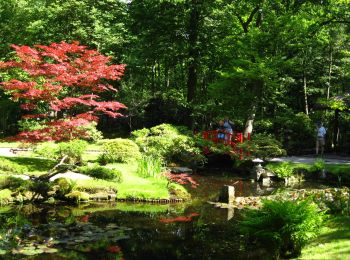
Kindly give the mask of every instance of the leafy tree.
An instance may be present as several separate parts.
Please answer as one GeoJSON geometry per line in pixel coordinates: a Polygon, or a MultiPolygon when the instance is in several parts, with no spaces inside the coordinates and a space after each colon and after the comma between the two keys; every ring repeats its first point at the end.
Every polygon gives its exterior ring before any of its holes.
{"type": "Polygon", "coordinates": [[[84,127],[97,120],[97,115],[102,113],[112,117],[117,117],[121,115],[118,110],[126,107],[117,101],[101,101],[99,95],[109,91],[117,91],[114,87],[107,82],[111,80],[119,80],[124,72],[125,65],[108,65],[110,58],[101,54],[95,50],[91,50],[77,42],[69,43],[61,42],[48,45],[38,45],[34,47],[13,45],[17,56],[15,60],[0,63],[0,68],[19,73],[11,79],[2,82],[1,87],[11,96],[12,100],[20,102],[23,110],[28,112],[22,117],[27,120],[41,120],[41,124],[28,131],[24,131],[17,135],[16,139],[29,142],[46,141],[61,141],[86,136],[88,132],[84,127]]]}

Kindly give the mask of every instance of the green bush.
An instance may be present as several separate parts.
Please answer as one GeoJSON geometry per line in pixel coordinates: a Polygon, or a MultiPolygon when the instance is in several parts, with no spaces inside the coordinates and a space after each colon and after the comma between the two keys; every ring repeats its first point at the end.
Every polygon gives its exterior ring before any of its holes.
{"type": "Polygon", "coordinates": [[[251,209],[246,212],[242,221],[240,221],[240,229],[243,234],[245,234],[249,241],[257,241],[264,246],[270,246],[277,258],[281,255],[285,257],[296,256],[300,254],[302,248],[309,239],[316,237],[324,219],[324,215],[315,204],[309,200],[299,201],[291,201],[287,200],[273,201],[265,200],[261,209],[251,209]]]}
{"type": "Polygon", "coordinates": [[[18,164],[13,162],[10,160],[4,158],[0,158],[0,173],[7,173],[18,174],[22,174],[29,171],[28,170],[27,167],[19,165],[18,164]]]}
{"type": "Polygon", "coordinates": [[[139,146],[142,152],[147,156],[160,158],[166,162],[181,162],[189,164],[202,163],[205,159],[196,143],[195,139],[190,131],[184,127],[175,126],[168,124],[162,124],[148,129],[144,129],[133,131],[132,136],[135,141],[139,146]]]}
{"type": "Polygon", "coordinates": [[[97,127],[97,123],[96,122],[92,122],[92,123],[80,127],[81,130],[86,131],[86,139],[84,136],[84,140],[88,141],[89,142],[96,142],[102,139],[103,137],[103,135],[101,131],[97,130],[96,125],[97,127]]]}
{"type": "Polygon", "coordinates": [[[311,165],[310,171],[313,172],[320,172],[325,169],[325,167],[326,165],[324,160],[322,159],[316,159],[312,166],[311,165]]]}
{"type": "Polygon", "coordinates": [[[282,148],[282,144],[276,139],[273,136],[264,134],[256,134],[252,136],[252,140],[248,141],[246,141],[242,144],[238,144],[238,147],[243,149],[246,153],[249,153],[251,157],[256,158],[266,159],[267,158],[272,158],[286,155],[286,151],[282,148]]]}
{"type": "Polygon", "coordinates": [[[274,120],[274,131],[279,140],[283,143],[283,146],[289,151],[295,153],[299,153],[314,147],[315,133],[315,127],[314,123],[309,116],[302,112],[295,114],[295,112],[291,110],[287,109],[288,110],[278,112],[274,120]]]}
{"type": "Polygon", "coordinates": [[[122,173],[116,169],[108,168],[98,165],[94,165],[90,166],[83,166],[78,168],[78,171],[82,173],[90,176],[95,178],[107,180],[113,180],[117,182],[121,182],[122,180],[122,173]]]}
{"type": "Polygon", "coordinates": [[[27,191],[30,185],[30,181],[28,180],[23,180],[23,179],[11,176],[1,176],[0,181],[0,189],[10,189],[10,190],[22,192],[27,191]]]}
{"type": "Polygon", "coordinates": [[[68,156],[68,159],[69,163],[77,163],[82,161],[82,156],[86,149],[88,145],[86,141],[80,140],[71,140],[73,141],[59,143],[57,144],[52,142],[48,142],[42,143],[36,146],[34,150],[35,153],[42,157],[47,158],[58,160],[59,159],[64,157],[62,156],[68,156]]]}
{"type": "Polygon", "coordinates": [[[81,162],[82,160],[82,156],[86,149],[88,145],[86,141],[80,140],[71,140],[73,141],[59,143],[58,146],[58,150],[59,158],[63,158],[63,156],[67,155],[70,163],[74,163],[81,162]]]}
{"type": "Polygon", "coordinates": [[[286,162],[281,162],[283,163],[268,164],[266,167],[268,170],[273,172],[277,177],[281,178],[285,178],[290,177],[293,175],[294,169],[292,165],[290,163],[286,162]]]}
{"type": "Polygon", "coordinates": [[[141,177],[146,178],[151,177],[156,178],[161,177],[161,173],[162,173],[164,169],[162,160],[160,158],[148,156],[143,156],[138,162],[137,174],[141,177]]]}
{"type": "Polygon", "coordinates": [[[116,139],[109,140],[103,143],[102,149],[102,153],[99,157],[99,162],[103,164],[117,162],[124,163],[139,159],[141,155],[139,148],[136,143],[131,140],[127,139],[118,138],[116,139]]]}

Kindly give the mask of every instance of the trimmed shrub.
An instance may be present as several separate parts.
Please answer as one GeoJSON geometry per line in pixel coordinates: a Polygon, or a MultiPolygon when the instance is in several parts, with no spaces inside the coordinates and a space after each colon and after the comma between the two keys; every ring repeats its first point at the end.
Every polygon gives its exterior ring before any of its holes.
{"type": "Polygon", "coordinates": [[[113,180],[117,182],[121,182],[122,180],[122,173],[116,169],[108,168],[101,166],[97,165],[93,165],[91,166],[83,166],[78,168],[78,171],[82,173],[90,176],[95,178],[107,180],[113,180]]]}
{"type": "Polygon", "coordinates": [[[148,129],[144,129],[133,131],[132,136],[135,141],[139,146],[142,152],[147,156],[160,158],[166,162],[180,162],[190,164],[188,165],[202,163],[206,160],[201,151],[197,146],[196,141],[191,131],[184,127],[175,126],[168,124],[162,124],[148,129]]]}
{"type": "Polygon", "coordinates": [[[68,160],[72,163],[77,163],[82,161],[82,156],[86,149],[88,145],[86,141],[80,140],[71,140],[73,141],[59,143],[58,146],[58,151],[59,158],[61,158],[66,155],[68,156],[68,160]]]}
{"type": "Polygon", "coordinates": [[[286,257],[296,256],[300,255],[302,247],[305,246],[306,242],[312,238],[316,237],[324,219],[324,213],[320,211],[316,204],[311,202],[311,200],[297,201],[282,200],[278,201],[273,201],[265,200],[261,209],[258,210],[254,209],[247,210],[242,221],[240,221],[240,229],[243,234],[245,234],[249,241],[257,241],[265,246],[270,246],[275,253],[275,257],[278,259],[280,255],[286,257]]]}
{"type": "Polygon", "coordinates": [[[131,140],[127,139],[117,138],[118,139],[114,139],[104,142],[102,148],[103,153],[99,156],[99,162],[103,164],[116,162],[123,163],[124,163],[139,159],[141,156],[140,150],[136,143],[131,140]]]}
{"type": "Polygon", "coordinates": [[[48,142],[42,143],[36,146],[34,150],[35,153],[45,158],[53,159],[57,160],[61,158],[66,155],[68,156],[68,161],[73,164],[78,163],[82,161],[82,156],[86,149],[88,145],[86,141],[80,140],[71,140],[73,141],[59,143],[57,144],[52,142],[48,142]]]}

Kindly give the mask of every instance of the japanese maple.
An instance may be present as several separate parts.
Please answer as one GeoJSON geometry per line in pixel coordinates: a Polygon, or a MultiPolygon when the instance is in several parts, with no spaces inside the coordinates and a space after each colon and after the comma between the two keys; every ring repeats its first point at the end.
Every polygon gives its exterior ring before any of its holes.
{"type": "Polygon", "coordinates": [[[117,91],[109,82],[122,79],[125,68],[125,64],[111,65],[110,58],[98,52],[81,45],[77,42],[70,43],[62,42],[60,43],[53,43],[48,46],[44,45],[37,45],[33,47],[12,45],[16,53],[16,59],[5,62],[0,62],[0,69],[20,71],[25,73],[15,73],[18,77],[0,83],[2,88],[10,95],[12,100],[20,102],[23,110],[28,111],[22,118],[27,119],[43,120],[40,129],[20,132],[15,138],[18,140],[32,142],[43,141],[63,141],[83,137],[89,133],[83,127],[98,120],[98,114],[104,114],[114,118],[122,115],[118,111],[126,106],[116,101],[105,101],[100,98],[99,94],[110,91],[117,91]]]}

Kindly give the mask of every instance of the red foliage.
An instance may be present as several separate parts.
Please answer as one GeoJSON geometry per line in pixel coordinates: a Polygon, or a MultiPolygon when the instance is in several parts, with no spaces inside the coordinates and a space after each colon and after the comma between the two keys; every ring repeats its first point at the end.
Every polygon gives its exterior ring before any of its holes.
{"type": "Polygon", "coordinates": [[[173,218],[164,218],[160,219],[160,222],[165,223],[183,222],[189,222],[193,220],[193,217],[199,216],[199,214],[197,213],[192,213],[188,216],[180,216],[173,218]]]}
{"type": "Polygon", "coordinates": [[[81,223],[82,222],[86,222],[85,223],[89,222],[89,219],[90,215],[88,214],[80,218],[81,223]]]}
{"type": "Polygon", "coordinates": [[[13,100],[21,102],[21,109],[33,112],[23,118],[46,118],[46,126],[42,129],[34,131],[20,133],[15,139],[33,142],[51,140],[59,141],[72,139],[87,134],[78,127],[98,120],[97,115],[102,113],[112,117],[120,117],[119,109],[126,108],[122,103],[114,101],[103,101],[97,93],[117,90],[106,81],[120,80],[125,70],[125,64],[109,65],[110,57],[105,56],[94,50],[90,50],[77,42],[69,43],[53,43],[49,46],[37,45],[33,47],[12,45],[16,52],[17,59],[6,62],[0,62],[0,68],[9,70],[13,68],[21,69],[28,75],[22,79],[13,79],[0,83],[1,87],[9,94],[13,100]],[[40,105],[41,110],[46,109],[46,113],[36,111],[40,105]],[[83,112],[77,114],[71,110],[78,110],[83,112]]]}
{"type": "Polygon", "coordinates": [[[187,183],[191,184],[192,189],[193,188],[197,188],[197,187],[199,184],[194,180],[193,179],[190,175],[186,174],[187,173],[174,174],[170,172],[167,172],[163,174],[167,177],[167,179],[173,182],[175,182],[179,184],[187,184],[187,183]]]}
{"type": "Polygon", "coordinates": [[[110,246],[105,249],[109,252],[114,253],[120,253],[121,251],[121,247],[114,245],[110,246]]]}

